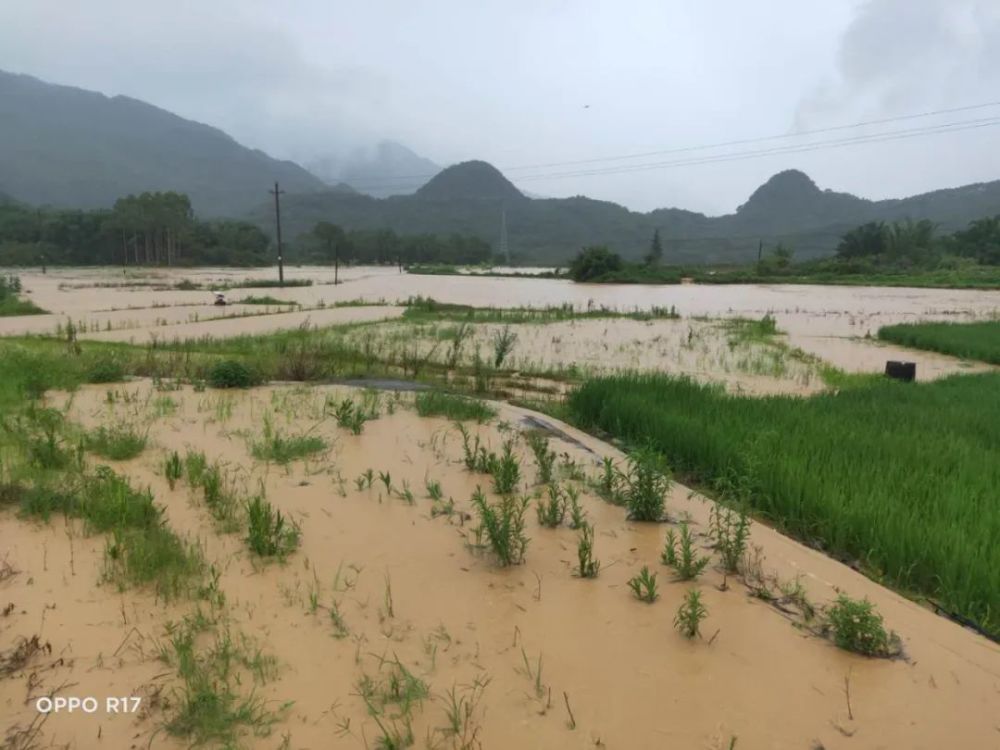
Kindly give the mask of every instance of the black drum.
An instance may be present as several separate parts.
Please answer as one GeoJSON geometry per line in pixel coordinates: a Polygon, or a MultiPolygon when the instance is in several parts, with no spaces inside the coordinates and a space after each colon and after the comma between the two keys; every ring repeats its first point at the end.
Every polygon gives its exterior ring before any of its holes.
{"type": "Polygon", "coordinates": [[[912,362],[892,361],[887,361],[885,369],[885,375],[890,378],[907,382],[913,382],[916,378],[916,363],[912,362]]]}

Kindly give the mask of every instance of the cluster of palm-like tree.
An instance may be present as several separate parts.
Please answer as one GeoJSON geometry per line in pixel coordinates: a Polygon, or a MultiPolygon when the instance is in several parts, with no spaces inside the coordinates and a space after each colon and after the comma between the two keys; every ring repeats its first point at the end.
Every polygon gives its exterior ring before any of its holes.
{"type": "Polygon", "coordinates": [[[190,237],[193,221],[193,213],[188,195],[172,192],[146,192],[117,199],[108,222],[120,233],[123,264],[173,265],[183,253],[185,243],[190,237]]]}

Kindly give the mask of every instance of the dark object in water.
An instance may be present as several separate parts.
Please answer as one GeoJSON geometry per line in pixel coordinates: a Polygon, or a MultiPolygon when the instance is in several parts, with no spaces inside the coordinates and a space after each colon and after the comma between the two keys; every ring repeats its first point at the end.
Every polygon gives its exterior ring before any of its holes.
{"type": "Polygon", "coordinates": [[[214,306],[224,306],[228,304],[223,293],[216,292],[215,297],[214,306]]]}
{"type": "Polygon", "coordinates": [[[885,369],[885,375],[891,378],[908,382],[913,382],[916,378],[916,363],[912,362],[892,361],[887,361],[885,369]]]}

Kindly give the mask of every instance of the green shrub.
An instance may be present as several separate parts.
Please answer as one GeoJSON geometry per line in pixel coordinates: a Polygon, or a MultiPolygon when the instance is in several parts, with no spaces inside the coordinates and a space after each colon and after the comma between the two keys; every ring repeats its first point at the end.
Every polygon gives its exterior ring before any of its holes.
{"type": "Polygon", "coordinates": [[[698,556],[694,549],[694,541],[687,523],[682,523],[680,527],[679,552],[677,548],[678,540],[672,529],[668,530],[664,551],[662,557],[663,562],[675,569],[678,580],[692,580],[701,574],[711,559],[706,556],[698,556]]]}
{"type": "Polygon", "coordinates": [[[597,578],[600,568],[600,562],[593,556],[594,536],[594,527],[588,523],[584,523],[580,528],[580,533],[578,541],[578,561],[577,574],[583,578],[597,578]]]}
{"type": "Polygon", "coordinates": [[[247,388],[257,384],[260,380],[248,366],[236,360],[221,360],[211,366],[208,373],[208,383],[215,388],[247,388]]]}
{"type": "Polygon", "coordinates": [[[624,503],[629,511],[629,518],[638,521],[660,521],[664,518],[665,497],[672,484],[668,469],[660,456],[648,448],[634,451],[628,458],[628,470],[624,477],[623,485],[624,503]]]}
{"type": "Polygon", "coordinates": [[[295,550],[300,544],[300,532],[294,525],[287,522],[283,515],[261,496],[257,495],[247,505],[248,531],[247,544],[254,553],[262,557],[275,557],[283,558],[295,550]]]}
{"type": "Polygon", "coordinates": [[[545,434],[537,431],[533,431],[526,434],[526,440],[535,458],[538,469],[538,482],[545,484],[551,483],[557,453],[549,449],[549,441],[545,434]]]}
{"type": "Polygon", "coordinates": [[[648,566],[643,566],[639,573],[635,576],[628,580],[628,585],[637,599],[647,603],[653,603],[659,596],[657,585],[657,576],[649,570],[648,566]]]}
{"type": "Polygon", "coordinates": [[[87,383],[97,384],[119,382],[125,379],[125,368],[121,361],[115,358],[106,356],[103,356],[93,361],[87,369],[85,376],[87,383]]]}
{"type": "Polygon", "coordinates": [[[543,526],[550,528],[555,528],[562,524],[566,513],[566,505],[564,497],[559,487],[551,484],[548,488],[548,499],[540,498],[537,503],[536,510],[539,523],[543,526]]]}
{"type": "Polygon", "coordinates": [[[842,593],[826,612],[826,624],[833,637],[834,643],[840,648],[867,656],[887,657],[897,655],[900,651],[900,644],[898,636],[884,628],[882,617],[868,599],[854,600],[842,593]]]}
{"type": "Polygon", "coordinates": [[[687,593],[675,616],[674,623],[675,628],[686,638],[693,638],[700,634],[700,625],[708,613],[701,600],[701,593],[696,589],[690,589],[687,593]]]}
{"type": "Polygon", "coordinates": [[[516,498],[511,495],[504,495],[497,504],[489,504],[481,490],[478,487],[472,498],[472,503],[479,516],[480,524],[476,534],[480,536],[484,535],[500,566],[508,566],[523,562],[525,551],[529,540],[524,533],[525,525],[524,516],[529,502],[527,498],[516,498]]]}

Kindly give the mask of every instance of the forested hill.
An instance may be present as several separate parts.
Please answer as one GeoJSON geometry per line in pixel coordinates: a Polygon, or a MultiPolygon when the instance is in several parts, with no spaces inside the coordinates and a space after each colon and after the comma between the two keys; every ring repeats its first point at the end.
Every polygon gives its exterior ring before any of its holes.
{"type": "MultiPolygon", "coordinates": [[[[316,193],[309,195],[287,195],[282,205],[290,236],[309,231],[319,220],[329,221],[350,230],[390,228],[398,232],[445,234],[455,232],[477,236],[497,248],[504,214],[511,253],[516,262],[542,264],[567,262],[582,246],[607,245],[628,259],[637,259],[647,250],[653,231],[659,230],[664,245],[664,263],[711,263],[744,262],[756,259],[759,241],[772,246],[780,242],[794,249],[796,258],[805,259],[832,254],[845,231],[871,220],[931,219],[945,232],[963,228],[972,220],[1000,213],[1000,181],[934,192],[899,200],[873,201],[820,188],[800,170],[781,171],[760,187],[731,215],[713,217],[672,207],[639,214],[617,204],[580,196],[563,199],[530,199],[522,193],[495,168],[484,162],[467,162],[445,169],[414,194],[378,199],[359,194],[316,193]]],[[[262,204],[252,216],[263,229],[273,220],[270,207],[262,204]]]]}
{"type": "Polygon", "coordinates": [[[202,216],[241,216],[266,197],[268,186],[278,179],[286,190],[300,193],[325,188],[321,181],[295,163],[276,160],[259,151],[246,148],[220,130],[178,116],[138,100],[122,96],[108,97],[96,92],[46,83],[34,78],[0,71],[0,192],[26,203],[69,208],[109,208],[122,196],[150,191],[176,191],[189,195],[195,212],[202,216]]]}

